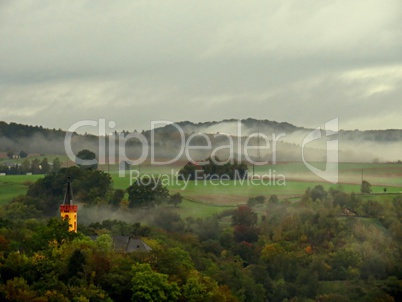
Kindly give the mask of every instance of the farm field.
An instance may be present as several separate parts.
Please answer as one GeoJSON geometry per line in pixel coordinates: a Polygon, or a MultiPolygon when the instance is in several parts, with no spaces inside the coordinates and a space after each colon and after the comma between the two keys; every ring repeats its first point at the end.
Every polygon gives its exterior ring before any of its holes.
{"type": "MultiPolygon", "coordinates": [[[[282,198],[296,198],[304,193],[307,188],[321,184],[327,190],[331,188],[337,188],[349,193],[359,193],[362,177],[371,183],[373,194],[379,194],[383,196],[402,192],[402,165],[392,164],[375,164],[343,163],[339,164],[339,184],[332,184],[324,181],[314,174],[302,163],[282,163],[280,164],[254,167],[255,179],[231,181],[227,180],[223,181],[191,181],[187,183],[176,180],[176,174],[181,166],[141,167],[140,176],[154,177],[168,186],[169,190],[173,192],[180,192],[184,197],[199,203],[228,206],[245,203],[249,197],[261,195],[268,196],[275,194],[282,198]],[[387,194],[383,193],[385,187],[387,194]]],[[[137,169],[133,169],[132,178],[127,170],[126,177],[119,177],[117,170],[111,173],[115,188],[126,189],[138,174],[137,169]]],[[[324,164],[318,164],[317,168],[324,169],[324,164]]],[[[249,167],[249,176],[252,176],[252,167],[249,167]]]]}
{"type": "MultiPolygon", "coordinates": [[[[339,183],[334,185],[324,181],[311,172],[303,163],[280,163],[275,165],[255,166],[254,171],[255,179],[242,180],[206,181],[201,180],[185,182],[176,180],[176,174],[184,163],[177,163],[169,166],[157,166],[145,165],[131,168],[132,172],[126,171],[125,177],[119,177],[117,164],[109,167],[103,166],[99,167],[105,171],[109,170],[113,180],[114,188],[126,189],[138,175],[154,177],[167,186],[172,193],[180,192],[183,197],[190,203],[183,207],[191,207],[192,203],[225,207],[246,203],[249,197],[261,195],[268,197],[275,194],[282,198],[294,199],[300,197],[309,186],[311,188],[320,183],[327,190],[331,188],[339,188],[346,192],[352,192],[359,193],[362,176],[372,184],[372,190],[374,194],[380,194],[382,200],[392,199],[392,194],[402,192],[402,164],[377,164],[343,163],[339,164],[339,183]],[[387,191],[384,195],[384,187],[387,191]]],[[[41,175],[10,175],[0,177],[0,205],[9,202],[13,197],[26,192],[27,184],[36,181],[41,175]]],[[[249,176],[253,176],[253,168],[249,166],[249,176]]],[[[324,164],[317,164],[317,168],[324,169],[324,164]]]]}

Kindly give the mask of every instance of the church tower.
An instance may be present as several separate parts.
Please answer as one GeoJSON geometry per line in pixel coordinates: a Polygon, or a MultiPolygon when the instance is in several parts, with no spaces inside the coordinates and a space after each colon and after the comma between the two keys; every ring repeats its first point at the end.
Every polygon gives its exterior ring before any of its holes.
{"type": "Polygon", "coordinates": [[[72,232],[77,232],[77,213],[78,207],[77,205],[73,205],[73,197],[72,190],[70,182],[70,177],[68,177],[66,192],[64,197],[64,201],[62,205],[60,205],[60,210],[61,218],[64,219],[68,219],[69,223],[69,231],[72,232]]]}

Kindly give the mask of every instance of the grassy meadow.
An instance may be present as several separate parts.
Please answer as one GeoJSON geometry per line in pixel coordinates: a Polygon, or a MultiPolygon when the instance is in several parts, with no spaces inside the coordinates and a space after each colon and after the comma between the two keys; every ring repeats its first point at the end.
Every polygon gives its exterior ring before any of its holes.
{"type": "Polygon", "coordinates": [[[5,176],[0,176],[0,205],[5,204],[11,201],[15,197],[22,194],[25,194],[30,183],[32,183],[44,176],[40,175],[9,175],[5,176]]]}
{"type": "MultiPolygon", "coordinates": [[[[199,203],[227,206],[246,202],[249,197],[261,195],[268,196],[275,194],[282,198],[297,198],[308,188],[320,184],[327,190],[331,188],[340,189],[349,193],[359,193],[362,177],[371,183],[373,194],[389,195],[402,192],[402,165],[392,164],[369,164],[343,163],[339,164],[339,182],[333,185],[321,179],[313,173],[303,163],[283,163],[274,165],[258,166],[254,167],[254,176],[252,180],[253,168],[249,167],[249,180],[202,181],[204,180],[186,182],[177,180],[175,176],[181,166],[163,166],[159,167],[151,166],[140,167],[140,174],[137,167],[134,168],[131,177],[128,170],[125,177],[119,177],[117,170],[111,172],[115,188],[126,189],[137,175],[154,177],[167,186],[171,192],[179,192],[185,197],[199,203]],[[385,187],[387,194],[383,193],[385,187]]],[[[317,168],[324,169],[324,165],[318,164],[317,168]]]]}
{"type": "MultiPolygon", "coordinates": [[[[124,177],[119,176],[117,165],[99,167],[106,172],[109,171],[112,177],[114,188],[126,189],[138,175],[154,177],[166,185],[171,193],[179,192],[184,197],[184,201],[176,211],[180,212],[183,216],[204,217],[247,202],[248,198],[260,195],[268,197],[274,194],[278,195],[281,199],[287,198],[291,200],[298,200],[307,188],[320,184],[327,190],[331,188],[337,188],[349,193],[353,192],[360,193],[360,185],[362,177],[371,183],[373,193],[363,198],[374,198],[380,201],[391,201],[394,195],[402,192],[402,165],[396,164],[369,164],[343,163],[339,164],[339,184],[331,184],[322,180],[310,171],[301,163],[283,163],[272,165],[249,167],[249,173],[250,179],[246,180],[203,181],[203,180],[186,182],[177,180],[176,175],[184,163],[167,166],[153,166],[149,164],[145,164],[139,167],[131,167],[132,172],[127,171],[124,177]]],[[[9,175],[0,177],[0,204],[5,204],[20,194],[25,194],[28,185],[43,176],[39,175],[9,175]]],[[[324,169],[323,164],[318,164],[317,168],[324,169]]]]}

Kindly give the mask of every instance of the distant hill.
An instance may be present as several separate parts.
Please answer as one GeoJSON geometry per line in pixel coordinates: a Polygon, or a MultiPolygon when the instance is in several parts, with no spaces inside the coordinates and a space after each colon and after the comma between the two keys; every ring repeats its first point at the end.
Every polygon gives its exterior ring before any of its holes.
{"type": "MultiPolygon", "coordinates": [[[[301,161],[301,148],[304,139],[313,129],[295,126],[289,123],[266,120],[248,119],[230,119],[219,121],[196,123],[189,121],[182,121],[172,125],[167,125],[155,129],[155,152],[158,157],[173,157],[177,154],[181,139],[177,129],[182,128],[187,138],[191,135],[206,133],[212,142],[212,147],[228,145],[227,135],[231,135],[235,143],[240,142],[244,143],[248,135],[254,135],[253,139],[249,140],[250,145],[266,145],[263,136],[267,137],[272,148],[272,141],[277,140],[276,152],[278,161],[301,161]]],[[[370,130],[366,131],[352,130],[340,130],[337,135],[328,137],[328,140],[339,139],[340,155],[340,160],[348,162],[396,161],[402,159],[402,129],[390,129],[388,130],[370,130]]],[[[59,129],[47,129],[40,126],[32,126],[14,123],[0,122],[0,152],[7,152],[11,150],[17,153],[23,150],[28,153],[65,154],[64,143],[66,131],[59,129]]],[[[321,133],[322,137],[306,145],[305,150],[306,158],[317,161],[325,161],[327,140],[324,129],[321,133]]],[[[92,150],[97,153],[99,138],[94,135],[74,133],[72,141],[72,147],[75,152],[85,148],[92,150]]],[[[131,140],[127,144],[127,156],[136,156],[141,153],[139,142],[131,140]]],[[[199,137],[193,140],[193,144],[205,145],[205,141],[199,137]]],[[[150,143],[151,130],[141,132],[150,143]]],[[[258,155],[272,157],[272,149],[258,155]]],[[[202,152],[196,155],[198,159],[210,155],[202,152]]],[[[222,150],[222,157],[228,156],[222,150]]]]}
{"type": "MultiPolygon", "coordinates": [[[[195,133],[199,132],[213,134],[219,132],[223,132],[235,135],[237,132],[236,125],[240,122],[242,129],[242,134],[246,135],[259,132],[263,134],[269,135],[273,133],[277,134],[284,133],[288,135],[296,132],[307,133],[311,132],[314,129],[301,127],[285,122],[279,122],[267,120],[260,120],[250,118],[241,120],[233,119],[229,119],[218,121],[195,123],[188,121],[177,122],[176,124],[182,128],[187,133],[195,133]]],[[[387,130],[368,130],[364,131],[356,130],[339,130],[339,138],[343,138],[349,140],[359,140],[379,142],[397,142],[402,141],[402,129],[389,129],[387,130]]],[[[167,125],[156,130],[161,132],[170,131],[177,131],[171,126],[167,125]]]]}
{"type": "Polygon", "coordinates": [[[238,120],[236,119],[228,119],[217,122],[215,121],[211,122],[193,123],[189,121],[186,121],[175,123],[184,129],[187,132],[200,132],[209,133],[213,134],[217,132],[226,132],[235,135],[237,132],[237,126],[239,121],[244,132],[243,135],[248,135],[252,133],[259,133],[257,132],[266,133],[283,133],[281,132],[291,133],[300,130],[306,130],[302,127],[298,127],[288,123],[284,122],[279,122],[267,120],[258,120],[249,118],[249,119],[238,120]]]}
{"type": "MultiPolygon", "coordinates": [[[[61,155],[65,154],[64,143],[64,139],[67,132],[60,129],[48,129],[41,126],[33,126],[15,123],[7,123],[3,121],[0,121],[0,152],[7,152],[12,151],[17,154],[22,150],[31,154],[33,153],[38,154],[44,153],[45,154],[57,154],[61,155]]],[[[77,148],[81,145],[82,149],[86,147],[92,147],[94,143],[98,141],[97,137],[93,135],[83,135],[73,134],[74,140],[73,149],[77,148]]]]}

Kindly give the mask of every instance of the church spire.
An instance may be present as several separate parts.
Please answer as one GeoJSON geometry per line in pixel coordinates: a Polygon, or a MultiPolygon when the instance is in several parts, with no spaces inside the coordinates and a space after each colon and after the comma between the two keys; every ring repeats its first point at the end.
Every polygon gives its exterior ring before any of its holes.
{"type": "Polygon", "coordinates": [[[77,218],[78,206],[73,204],[73,197],[70,179],[70,177],[68,177],[65,195],[64,198],[63,204],[60,205],[60,214],[62,219],[67,219],[69,222],[69,231],[72,232],[77,232],[77,218]]]}
{"type": "Polygon", "coordinates": [[[63,204],[66,205],[73,205],[73,195],[71,186],[70,177],[68,177],[66,190],[64,198],[64,200],[63,204]]]}

